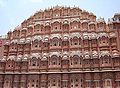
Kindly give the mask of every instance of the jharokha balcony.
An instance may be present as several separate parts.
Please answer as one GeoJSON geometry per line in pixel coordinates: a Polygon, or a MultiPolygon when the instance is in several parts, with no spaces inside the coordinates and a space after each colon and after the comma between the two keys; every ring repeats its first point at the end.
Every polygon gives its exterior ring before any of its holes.
{"type": "Polygon", "coordinates": [[[57,6],[50,9],[46,9],[43,11],[38,11],[32,16],[25,20],[17,27],[12,31],[8,32],[6,41],[3,46],[1,50],[3,50],[3,56],[0,60],[0,88],[120,88],[120,29],[120,21],[119,23],[120,14],[115,15],[112,19],[107,22],[105,22],[104,18],[100,18],[96,19],[96,16],[92,13],[90,13],[77,7],[61,7],[57,6]]]}

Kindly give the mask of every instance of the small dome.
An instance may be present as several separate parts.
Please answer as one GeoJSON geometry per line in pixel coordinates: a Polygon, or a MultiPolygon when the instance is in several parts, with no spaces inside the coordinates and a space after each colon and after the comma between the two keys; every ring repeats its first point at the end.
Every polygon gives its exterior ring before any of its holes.
{"type": "Polygon", "coordinates": [[[105,23],[105,22],[104,18],[99,17],[101,18],[97,19],[97,22],[100,23],[105,23]]]}

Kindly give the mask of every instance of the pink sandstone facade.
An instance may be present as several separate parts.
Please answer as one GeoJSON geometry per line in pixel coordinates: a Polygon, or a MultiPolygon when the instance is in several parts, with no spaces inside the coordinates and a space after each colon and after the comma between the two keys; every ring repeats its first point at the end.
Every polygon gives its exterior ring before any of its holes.
{"type": "Polygon", "coordinates": [[[57,6],[43,11],[41,10],[37,12],[26,20],[22,22],[20,26],[16,27],[13,31],[9,31],[7,35],[7,39],[4,45],[4,56],[0,60],[0,88],[120,88],[120,14],[115,14],[113,18],[109,19],[108,23],[105,22],[103,18],[96,20],[96,16],[92,13],[90,13],[77,7],[61,7],[57,6]]]}

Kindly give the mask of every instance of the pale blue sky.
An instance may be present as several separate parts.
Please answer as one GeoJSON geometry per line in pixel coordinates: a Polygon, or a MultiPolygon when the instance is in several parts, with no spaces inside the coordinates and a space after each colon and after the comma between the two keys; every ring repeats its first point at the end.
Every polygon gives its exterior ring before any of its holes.
{"type": "Polygon", "coordinates": [[[12,30],[18,25],[25,19],[26,19],[40,9],[44,9],[49,7],[58,5],[61,6],[75,6],[73,5],[80,7],[82,9],[84,9],[90,12],[92,12],[98,17],[104,17],[106,21],[109,18],[113,17],[114,13],[119,12],[120,12],[120,0],[0,0],[0,35],[4,35],[5,34],[10,30],[12,30]]]}

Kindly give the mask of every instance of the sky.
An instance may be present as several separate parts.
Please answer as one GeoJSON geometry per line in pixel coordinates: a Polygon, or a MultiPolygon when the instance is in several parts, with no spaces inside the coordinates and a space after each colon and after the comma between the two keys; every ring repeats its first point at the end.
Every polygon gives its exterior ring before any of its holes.
{"type": "Polygon", "coordinates": [[[41,9],[43,10],[50,7],[57,6],[57,5],[60,6],[72,6],[70,7],[76,6],[80,8],[89,11],[87,12],[91,12],[95,14],[98,18],[100,17],[104,17],[107,22],[108,17],[109,18],[111,18],[113,17],[115,13],[120,13],[120,0],[0,0],[0,35],[6,35],[8,31],[12,30],[13,31],[15,27],[21,24],[24,20],[28,18],[35,13],[35,12],[40,10],[41,9]]]}

